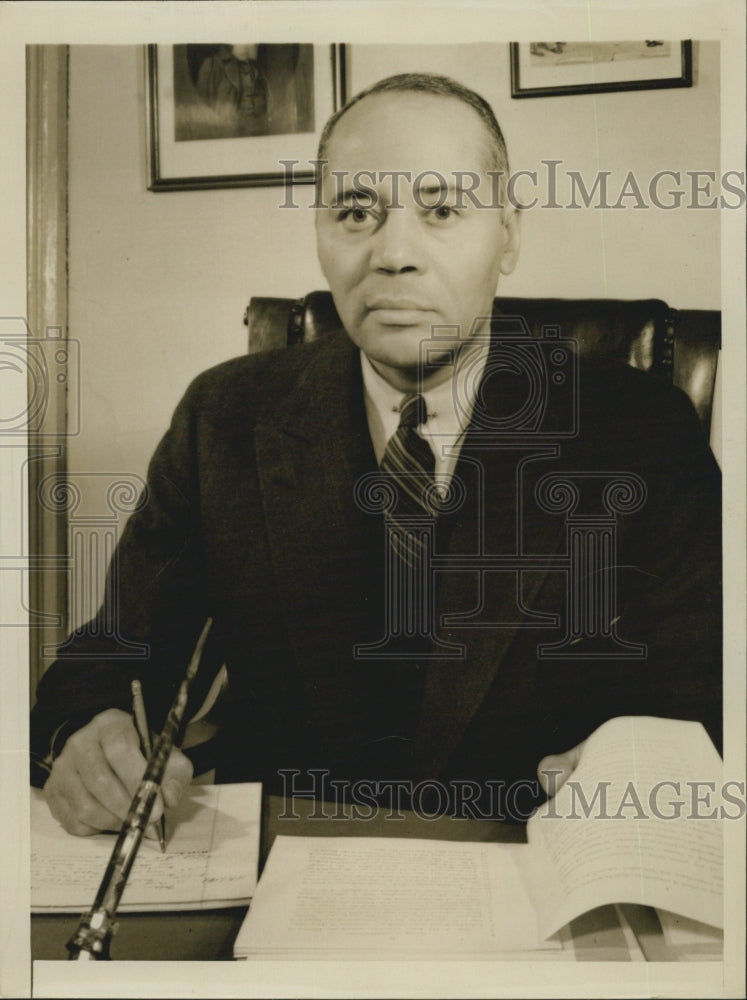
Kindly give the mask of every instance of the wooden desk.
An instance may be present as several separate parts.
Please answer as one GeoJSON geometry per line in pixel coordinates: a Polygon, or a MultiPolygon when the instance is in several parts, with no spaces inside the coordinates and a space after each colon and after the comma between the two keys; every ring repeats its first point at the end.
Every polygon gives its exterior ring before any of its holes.
{"type": "MultiPolygon", "coordinates": [[[[484,820],[458,820],[447,817],[428,820],[415,814],[402,813],[403,819],[392,817],[383,809],[372,820],[354,820],[345,815],[343,808],[329,803],[315,803],[300,799],[288,801],[269,796],[263,798],[260,870],[277,835],[330,836],[396,836],[448,840],[521,843],[525,841],[525,827],[484,820]]],[[[112,958],[120,960],[231,960],[234,942],[247,910],[245,906],[224,909],[155,913],[123,913],[118,916],[118,929],[111,946],[112,958]]],[[[570,935],[576,961],[631,961],[631,952],[614,907],[606,906],[571,923],[570,935]]],[[[58,960],[67,958],[66,944],[76,931],[79,917],[72,914],[33,914],[31,920],[31,959],[58,960]]],[[[640,916],[651,932],[653,910],[644,921],[645,911],[640,916]]],[[[664,941],[659,941],[658,960],[667,957],[661,950],[664,941]]],[[[655,926],[650,938],[657,949],[655,926]]]]}

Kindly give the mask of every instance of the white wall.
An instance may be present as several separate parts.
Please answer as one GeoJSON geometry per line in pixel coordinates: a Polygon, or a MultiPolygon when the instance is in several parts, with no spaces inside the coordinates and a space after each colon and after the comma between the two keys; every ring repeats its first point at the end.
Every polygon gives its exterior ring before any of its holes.
{"type": "MultiPolygon", "coordinates": [[[[278,210],[284,189],[277,187],[157,193],[146,191],[144,51],[141,47],[77,46],[70,52],[69,333],[80,342],[81,434],[70,443],[70,472],[84,486],[84,509],[99,510],[102,484],[111,473],[145,474],[148,459],[187,384],[200,370],[245,350],[244,308],[250,295],[298,295],[325,285],[315,258],[312,212],[278,210]],[[81,474],[106,473],[97,479],[81,474]]],[[[493,103],[508,140],[513,169],[536,169],[542,159],[560,159],[591,182],[597,169],[615,170],[614,192],[630,169],[645,183],[658,170],[719,169],[719,64],[716,44],[695,44],[695,86],[689,89],[516,100],[510,98],[508,44],[465,46],[356,46],[349,50],[349,85],[352,92],[389,73],[418,68],[448,73],[479,89],[493,103]]],[[[501,285],[504,294],[631,297],[658,296],[681,308],[719,308],[719,219],[717,211],[682,209],[678,211],[638,210],[604,211],[531,210],[524,213],[524,246],[517,271],[501,285]]]]}
{"type": "Polygon", "coordinates": [[[71,449],[71,468],[131,470],[143,474],[148,457],[190,379],[201,370],[246,350],[246,330],[241,317],[251,294],[299,295],[324,283],[316,261],[311,213],[277,210],[284,189],[272,188],[154,193],[147,191],[146,171],[143,50],[138,47],[72,47],[70,65],[70,218],[69,283],[70,335],[80,341],[82,433],[71,449]]]}

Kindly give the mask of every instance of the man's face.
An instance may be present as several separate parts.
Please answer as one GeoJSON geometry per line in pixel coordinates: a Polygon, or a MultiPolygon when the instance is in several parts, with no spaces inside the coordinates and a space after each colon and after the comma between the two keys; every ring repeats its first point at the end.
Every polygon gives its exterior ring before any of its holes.
{"type": "Polygon", "coordinates": [[[417,384],[417,368],[423,342],[432,340],[435,326],[438,343],[444,354],[473,333],[475,319],[490,316],[499,274],[512,271],[518,251],[518,220],[512,209],[501,209],[497,180],[486,173],[494,168],[488,131],[475,111],[455,98],[403,92],[372,95],[355,106],[337,123],[329,142],[321,192],[322,207],[317,210],[317,242],[320,262],[347,333],[385,378],[404,390],[417,384]],[[474,204],[463,189],[473,188],[474,204]],[[407,171],[406,175],[393,179],[393,171],[407,171]]]}

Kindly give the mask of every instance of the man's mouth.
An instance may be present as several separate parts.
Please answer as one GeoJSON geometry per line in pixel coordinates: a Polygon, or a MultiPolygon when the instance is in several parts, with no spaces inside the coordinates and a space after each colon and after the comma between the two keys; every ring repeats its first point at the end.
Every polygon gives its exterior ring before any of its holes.
{"type": "Polygon", "coordinates": [[[416,325],[421,323],[425,314],[432,312],[431,308],[420,300],[403,296],[383,295],[379,296],[372,296],[365,300],[365,305],[369,313],[374,313],[377,321],[383,325],[404,326],[416,325]]]}
{"type": "Polygon", "coordinates": [[[426,310],[428,307],[421,301],[413,297],[393,295],[372,295],[365,299],[366,307],[370,309],[394,309],[417,310],[426,310]]]}

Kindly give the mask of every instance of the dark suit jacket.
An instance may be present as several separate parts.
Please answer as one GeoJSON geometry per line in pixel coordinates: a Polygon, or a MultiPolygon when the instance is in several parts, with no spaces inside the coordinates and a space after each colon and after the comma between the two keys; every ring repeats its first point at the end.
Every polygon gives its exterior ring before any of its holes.
{"type": "MultiPolygon", "coordinates": [[[[702,720],[718,742],[721,715],[719,474],[688,400],[681,392],[629,367],[580,369],[578,387],[549,391],[526,418],[527,378],[492,349],[482,395],[455,473],[465,487],[464,503],[439,521],[435,556],[466,558],[436,574],[438,638],[466,647],[464,659],[422,657],[423,698],[417,738],[404,771],[414,778],[468,779],[479,782],[532,780],[541,755],[567,750],[612,715],[649,714],[702,720]],[[631,659],[581,638],[560,657],[538,656],[538,645],[561,641],[569,624],[570,521],[561,505],[536,500],[545,475],[570,474],[581,490],[575,516],[602,514],[599,472],[633,474],[644,484],[641,508],[614,519],[615,605],[619,640],[645,646],[645,657],[631,659]],[[518,554],[533,561],[480,573],[481,557],[518,554]]],[[[216,753],[225,778],[261,778],[277,788],[277,769],[329,768],[336,777],[370,777],[371,759],[360,753],[361,718],[381,710],[384,736],[387,707],[397,700],[396,680],[379,661],[354,658],[353,647],[383,637],[385,540],[382,516],[363,511],[352,495],[358,478],[376,469],[364,411],[359,356],[343,332],[291,350],[238,358],[200,375],[184,397],[150,465],[147,503],[129,520],[111,570],[109,587],[119,607],[118,637],[106,637],[97,627],[81,629],[42,680],[32,718],[32,753],[46,755],[52,732],[66,720],[77,727],[105,707],[130,708],[129,680],[141,676],[154,725],[166,712],[207,614],[215,620],[209,651],[194,690],[197,700],[222,661],[229,669],[229,699],[216,753]],[[127,643],[147,643],[149,656],[131,656],[127,643]],[[388,689],[361,700],[383,675],[388,689]]]]}

